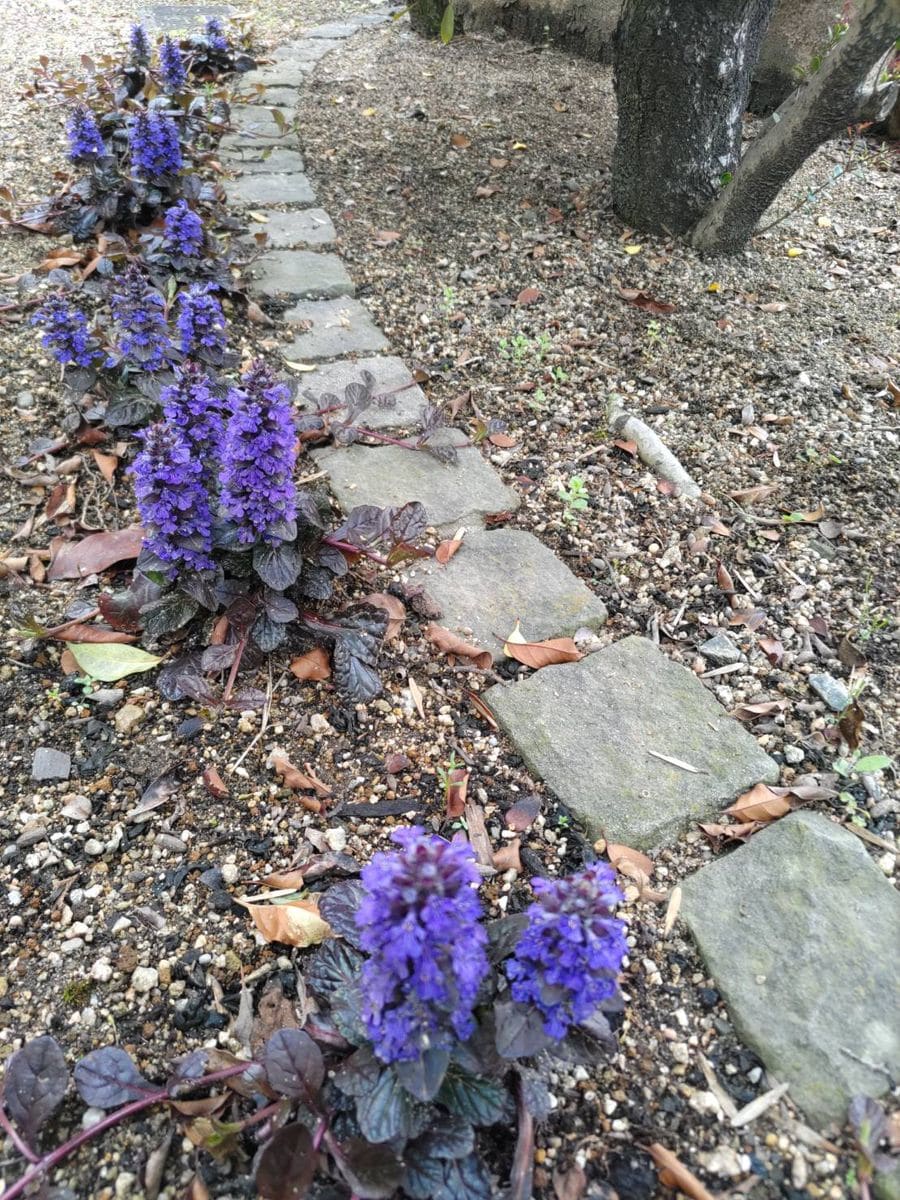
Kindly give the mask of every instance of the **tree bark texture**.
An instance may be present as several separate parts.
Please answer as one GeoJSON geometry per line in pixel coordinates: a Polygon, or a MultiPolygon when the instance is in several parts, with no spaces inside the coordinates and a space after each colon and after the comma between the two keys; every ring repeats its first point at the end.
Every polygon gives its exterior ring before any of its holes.
{"type": "Polygon", "coordinates": [[[409,16],[411,28],[419,34],[428,37],[437,37],[440,32],[441,23],[446,6],[446,0],[413,0],[409,5],[409,16]]]}
{"type": "Polygon", "coordinates": [[[618,134],[613,160],[613,205],[619,216],[633,227],[652,232],[688,233],[722,187],[722,175],[736,170],[740,150],[741,124],[749,93],[750,77],[776,0],[625,0],[616,34],[615,85],[618,102],[618,134]]]}
{"type": "Polygon", "coordinates": [[[858,121],[883,119],[896,95],[896,85],[879,85],[878,76],[900,31],[900,0],[860,0],[853,14],[848,32],[825,58],[820,68],[781,105],[746,153],[730,183],[719,194],[693,232],[692,241],[701,249],[730,252],[746,244],[763,214],[785,184],[815,149],[841,129],[858,121]]]}

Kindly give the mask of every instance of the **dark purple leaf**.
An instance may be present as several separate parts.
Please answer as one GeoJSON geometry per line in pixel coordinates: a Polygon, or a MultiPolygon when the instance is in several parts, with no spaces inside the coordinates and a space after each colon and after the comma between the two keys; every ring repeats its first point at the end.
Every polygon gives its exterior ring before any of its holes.
{"type": "Polygon", "coordinates": [[[253,569],[261,580],[270,587],[278,591],[284,590],[294,584],[300,572],[301,564],[293,543],[280,543],[276,545],[257,545],[253,552],[253,569]]]}
{"type": "Polygon", "coordinates": [[[221,572],[206,571],[204,572],[182,572],[179,576],[179,588],[209,611],[215,611],[218,607],[217,587],[221,581],[221,572]]]}
{"type": "Polygon", "coordinates": [[[208,646],[202,653],[200,666],[203,672],[214,673],[229,669],[232,665],[237,652],[237,643],[229,643],[208,646]]]}
{"type": "Polygon", "coordinates": [[[335,884],[325,892],[320,901],[319,913],[335,932],[357,949],[360,945],[360,934],[355,919],[355,915],[365,894],[365,890],[361,882],[354,880],[335,884]]]}
{"type": "Polygon", "coordinates": [[[380,679],[375,671],[361,658],[354,653],[354,649],[346,640],[342,639],[336,642],[333,653],[333,672],[336,685],[346,698],[357,703],[365,703],[377,697],[382,691],[380,679]]]}
{"type": "Polygon", "coordinates": [[[424,1102],[432,1101],[441,1086],[449,1064],[450,1056],[448,1051],[433,1049],[428,1049],[421,1053],[416,1060],[396,1062],[394,1069],[403,1087],[417,1099],[424,1102]]]}
{"type": "Polygon", "coordinates": [[[306,980],[311,990],[321,997],[326,998],[338,989],[356,984],[363,959],[361,955],[344,941],[329,939],[324,942],[315,953],[306,971],[306,980]]]}
{"type": "Polygon", "coordinates": [[[489,922],[486,926],[488,937],[488,952],[491,962],[496,964],[513,953],[523,932],[527,928],[529,921],[527,914],[519,913],[489,922]]]}
{"type": "Polygon", "coordinates": [[[176,589],[141,608],[141,621],[143,629],[153,638],[175,631],[189,622],[198,613],[199,605],[197,600],[176,589]]]}
{"type": "Polygon", "coordinates": [[[454,1068],[447,1073],[437,1097],[438,1102],[454,1114],[476,1125],[489,1126],[502,1119],[510,1107],[508,1094],[501,1084],[491,1079],[473,1076],[454,1068]]]}
{"type": "Polygon", "coordinates": [[[312,1100],[324,1081],[325,1069],[321,1051],[314,1041],[302,1029],[284,1028],[276,1032],[265,1045],[262,1058],[270,1086],[283,1096],[294,1099],[312,1100]]]}
{"type": "Polygon", "coordinates": [[[211,682],[204,675],[202,665],[202,656],[197,652],[177,658],[161,668],[157,677],[157,688],[166,699],[174,701],[187,698],[202,704],[209,704],[217,702],[218,692],[211,682]]]}
{"type": "Polygon", "coordinates": [[[298,615],[298,610],[296,604],[278,591],[267,591],[264,598],[264,607],[266,615],[271,621],[279,623],[287,623],[296,619],[298,615]]]}
{"type": "Polygon", "coordinates": [[[496,1047],[502,1058],[511,1059],[532,1056],[547,1048],[553,1040],[544,1032],[541,1014],[535,1008],[510,1001],[501,1001],[494,1005],[496,1037],[496,1047]]]}
{"type": "Polygon", "coordinates": [[[402,1088],[393,1070],[384,1068],[372,1086],[357,1098],[357,1119],[364,1138],[373,1143],[387,1142],[395,1138],[407,1139],[415,1136],[426,1127],[431,1111],[428,1107],[420,1104],[402,1088]]]}
{"type": "Polygon", "coordinates": [[[352,1138],[341,1144],[335,1158],[338,1168],[354,1194],[362,1200],[386,1200],[395,1195],[403,1173],[401,1162],[391,1148],[385,1145],[371,1145],[362,1139],[352,1138]]]}
{"type": "Polygon", "coordinates": [[[296,1123],[285,1126],[276,1132],[263,1149],[256,1166],[256,1189],[261,1200],[303,1200],[316,1174],[317,1158],[309,1131],[302,1125],[296,1123]]]}
{"type": "Polygon", "coordinates": [[[318,549],[318,564],[338,578],[346,574],[349,569],[347,560],[343,552],[335,547],[324,544],[318,549]]]}
{"type": "Polygon", "coordinates": [[[407,1158],[403,1180],[404,1193],[416,1200],[492,1200],[493,1194],[490,1176],[474,1153],[463,1158],[451,1160],[427,1157],[407,1158]]]}
{"type": "Polygon", "coordinates": [[[286,636],[284,625],[271,620],[264,611],[260,615],[252,628],[251,634],[253,641],[260,650],[265,653],[270,653],[284,643],[286,636]]]}
{"type": "Polygon", "coordinates": [[[261,709],[265,706],[267,699],[267,694],[259,689],[245,687],[234,693],[228,701],[228,707],[240,711],[252,709],[261,709]]]}
{"type": "Polygon", "coordinates": [[[111,1046],[93,1051],[79,1061],[74,1070],[74,1076],[76,1087],[83,1100],[90,1106],[105,1109],[113,1108],[143,1097],[156,1089],[140,1073],[130,1056],[119,1047],[111,1046]]]}
{"type": "Polygon", "coordinates": [[[170,1095],[177,1096],[185,1085],[202,1077],[206,1071],[208,1059],[208,1052],[202,1049],[193,1051],[175,1062],[173,1070],[167,1081],[167,1089],[170,1095]]]}
{"type": "Polygon", "coordinates": [[[62,1102],[68,1086],[69,1077],[63,1053],[55,1039],[48,1035],[42,1035],[28,1042],[11,1056],[7,1065],[3,1084],[2,1097],[10,1114],[21,1130],[27,1142],[32,1143],[41,1128],[62,1102]]]}

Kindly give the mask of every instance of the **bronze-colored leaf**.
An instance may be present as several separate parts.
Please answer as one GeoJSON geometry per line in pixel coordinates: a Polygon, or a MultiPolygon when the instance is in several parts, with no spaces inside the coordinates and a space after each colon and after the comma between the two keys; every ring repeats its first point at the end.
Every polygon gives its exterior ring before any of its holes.
{"type": "Polygon", "coordinates": [[[223,798],[229,796],[229,789],[222,779],[218,769],[214,766],[210,766],[205,769],[202,777],[204,786],[211,795],[217,798],[223,798]]]}
{"type": "Polygon", "coordinates": [[[535,287],[527,287],[518,294],[516,302],[517,306],[522,307],[531,305],[538,301],[541,297],[541,293],[539,289],[535,287]]]}
{"type": "Polygon", "coordinates": [[[469,773],[465,768],[455,768],[449,772],[447,779],[446,794],[446,819],[456,819],[463,815],[466,805],[467,792],[469,773]]]}
{"type": "Polygon", "coordinates": [[[576,646],[572,638],[563,638],[551,639],[539,642],[530,642],[525,639],[521,632],[518,620],[513,631],[508,637],[503,647],[504,654],[534,669],[540,669],[547,666],[579,661],[583,656],[576,646]]]}
{"type": "Polygon", "coordinates": [[[121,632],[95,625],[78,623],[67,625],[51,635],[59,640],[68,642],[102,644],[132,644],[138,640],[138,635],[121,632]]]}
{"type": "Polygon", "coordinates": [[[760,647],[773,666],[778,666],[784,657],[785,649],[780,640],[770,637],[759,637],[758,642],[760,647]]]}
{"type": "Polygon", "coordinates": [[[791,811],[791,804],[785,796],[779,795],[763,783],[759,783],[740,797],[724,811],[739,823],[766,822],[778,819],[791,811]]]}
{"type": "Polygon", "coordinates": [[[265,940],[302,948],[320,943],[332,934],[331,927],[318,914],[318,895],[313,895],[306,899],[293,899],[283,903],[257,903],[238,898],[236,902],[246,908],[258,930],[265,940]]]}
{"type": "Polygon", "coordinates": [[[677,305],[659,300],[642,290],[620,287],[618,289],[620,297],[628,303],[638,308],[655,314],[664,315],[675,311],[677,305]]]}
{"type": "Polygon", "coordinates": [[[331,676],[331,665],[329,655],[323,647],[317,647],[294,659],[290,665],[290,670],[295,677],[302,681],[319,681],[327,679],[331,676]]]}
{"type": "Polygon", "coordinates": [[[426,637],[441,651],[449,656],[471,660],[476,666],[487,670],[492,664],[492,656],[489,651],[475,646],[443,627],[431,622],[425,630],[426,637]]]}
{"type": "Polygon", "coordinates": [[[699,828],[716,845],[733,841],[744,842],[760,829],[765,828],[765,822],[750,822],[743,824],[699,823],[699,828]]]}
{"type": "Polygon", "coordinates": [[[505,814],[505,822],[509,828],[518,832],[524,832],[533,824],[540,812],[541,800],[538,795],[532,794],[513,804],[505,814]]]}
{"type": "Polygon", "coordinates": [[[315,791],[324,798],[332,796],[332,789],[317,778],[306,763],[307,773],[303,773],[293,766],[285,756],[276,752],[271,756],[271,766],[282,779],[285,786],[293,790],[315,791]]]}
{"type": "Polygon", "coordinates": [[[838,726],[841,734],[851,750],[856,750],[860,744],[862,733],[862,727],[865,716],[865,711],[857,698],[842,713],[838,722],[838,726]]]}
{"type": "Polygon", "coordinates": [[[523,869],[520,856],[521,839],[516,837],[503,843],[499,849],[493,853],[493,865],[496,870],[503,872],[513,869],[520,874],[523,869]]]}
{"type": "Polygon", "coordinates": [[[694,1174],[670,1151],[657,1142],[646,1148],[658,1167],[660,1181],[667,1187],[677,1189],[693,1200],[716,1200],[713,1196],[694,1174]]]}
{"type": "Polygon", "coordinates": [[[453,557],[463,544],[463,540],[459,538],[443,540],[437,547],[435,553],[435,558],[438,563],[445,565],[453,557]]]}
{"type": "Polygon", "coordinates": [[[747,703],[738,705],[733,712],[733,716],[740,720],[749,721],[755,720],[759,717],[772,715],[785,709],[789,703],[785,700],[773,700],[754,703],[747,703]]]}
{"type": "Polygon", "coordinates": [[[65,579],[78,579],[100,572],[117,563],[137,557],[141,548],[143,535],[140,527],[134,527],[93,534],[78,542],[68,542],[61,544],[54,554],[49,571],[49,580],[54,581],[65,579]]]}
{"type": "Polygon", "coordinates": [[[406,618],[406,608],[398,598],[386,593],[378,592],[365,595],[362,602],[385,611],[389,618],[384,637],[384,641],[393,641],[399,633],[406,618]]]}
{"type": "Polygon", "coordinates": [[[94,461],[107,483],[111,485],[114,483],[116,471],[119,463],[119,459],[117,455],[109,454],[105,454],[93,448],[91,452],[94,461]]]}

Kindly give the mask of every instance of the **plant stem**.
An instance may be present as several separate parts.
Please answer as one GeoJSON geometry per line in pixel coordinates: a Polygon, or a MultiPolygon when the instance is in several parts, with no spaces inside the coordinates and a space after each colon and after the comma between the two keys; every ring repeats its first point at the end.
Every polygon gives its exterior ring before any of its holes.
{"type": "Polygon", "coordinates": [[[0,1102],[0,1125],[5,1131],[12,1141],[17,1150],[31,1163],[36,1163],[40,1161],[39,1157],[25,1142],[16,1130],[7,1116],[4,1108],[0,1102]]]}
{"type": "Polygon", "coordinates": [[[510,1181],[510,1200],[531,1200],[533,1192],[534,1140],[534,1120],[526,1102],[522,1077],[517,1075],[515,1089],[518,1125],[518,1130],[510,1181]]]}
{"type": "MultiPolygon", "coordinates": [[[[24,1193],[36,1179],[59,1164],[83,1145],[129,1117],[156,1104],[166,1102],[172,1098],[167,1086],[149,1093],[145,1096],[129,1103],[110,1113],[96,1124],[82,1130],[56,1149],[38,1160],[17,1180],[3,1192],[3,1200],[13,1200],[24,1193]]],[[[184,1086],[192,1090],[242,1073],[252,1064],[249,1060],[193,1080],[184,1080],[184,1086]]]]}
{"type": "Polygon", "coordinates": [[[381,565],[388,565],[388,559],[374,551],[339,540],[329,535],[322,538],[323,543],[344,552],[351,553],[355,555],[362,555],[381,565]]]}
{"type": "Polygon", "coordinates": [[[246,647],[249,636],[249,629],[243,636],[238,644],[237,650],[235,656],[227,681],[223,697],[223,703],[227,703],[230,699],[241,660],[246,647]]]}

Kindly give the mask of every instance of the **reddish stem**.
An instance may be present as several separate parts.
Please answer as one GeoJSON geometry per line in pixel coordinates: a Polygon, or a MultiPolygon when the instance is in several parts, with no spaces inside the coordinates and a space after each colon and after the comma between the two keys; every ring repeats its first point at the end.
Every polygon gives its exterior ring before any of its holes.
{"type": "Polygon", "coordinates": [[[26,1159],[32,1163],[36,1163],[40,1161],[39,1156],[25,1143],[8,1118],[2,1104],[0,1104],[0,1125],[8,1135],[17,1149],[26,1159]]]}
{"type": "Polygon", "coordinates": [[[347,552],[356,556],[362,555],[381,565],[388,565],[388,559],[374,551],[342,541],[329,535],[322,538],[322,542],[343,552],[347,552]]]}
{"type": "Polygon", "coordinates": [[[249,635],[249,631],[243,635],[238,645],[235,656],[227,681],[223,697],[223,703],[227,703],[230,699],[242,657],[246,647],[249,635]]]}
{"type": "MultiPolygon", "coordinates": [[[[151,1106],[168,1101],[172,1098],[167,1087],[163,1087],[125,1105],[109,1114],[96,1124],[80,1131],[69,1140],[37,1161],[17,1180],[3,1192],[3,1200],[13,1200],[24,1193],[34,1181],[47,1171],[51,1170],[83,1145],[129,1117],[151,1106]]],[[[184,1086],[191,1090],[217,1082],[242,1073],[252,1064],[248,1061],[196,1079],[184,1081],[184,1086]]]]}

